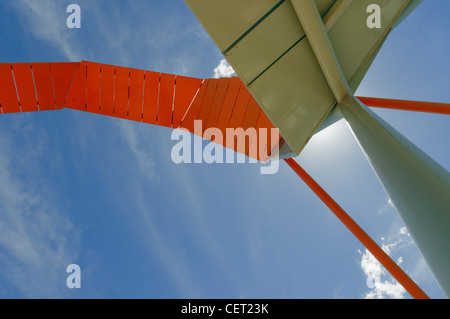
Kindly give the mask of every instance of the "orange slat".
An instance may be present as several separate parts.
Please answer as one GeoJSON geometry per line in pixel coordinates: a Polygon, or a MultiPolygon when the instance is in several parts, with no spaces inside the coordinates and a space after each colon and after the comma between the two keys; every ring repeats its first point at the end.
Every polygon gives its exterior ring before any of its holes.
{"type": "Polygon", "coordinates": [[[239,91],[241,87],[241,80],[237,77],[232,77],[230,81],[226,94],[218,120],[216,124],[217,128],[222,131],[225,137],[226,129],[228,126],[238,95],[239,91]]]}
{"type": "MultiPolygon", "coordinates": [[[[232,114],[242,82],[239,78],[233,76],[230,80],[227,90],[219,117],[216,124],[217,130],[222,133],[223,141],[224,146],[226,146],[226,130],[232,114]]],[[[235,146],[232,145],[231,149],[235,150],[235,146]]]]}
{"type": "Polygon", "coordinates": [[[11,64],[7,63],[2,63],[0,66],[0,103],[2,107],[2,113],[8,113],[19,112],[21,111],[15,85],[12,71],[11,64]]]}
{"type": "Polygon", "coordinates": [[[255,130],[249,130],[250,134],[248,144],[246,144],[246,155],[257,159],[257,155],[258,145],[254,142],[257,141],[258,132],[256,130],[256,127],[259,118],[262,111],[259,105],[253,97],[251,97],[248,106],[242,125],[244,130],[251,129],[255,129],[255,130]],[[255,153],[249,153],[250,151],[255,153]]]}
{"type": "MultiPolygon", "coordinates": [[[[247,110],[251,95],[243,83],[241,82],[240,88],[232,114],[229,122],[227,127],[235,129],[242,128],[242,124],[244,120],[244,117],[247,110]]],[[[238,137],[236,136],[234,137],[234,141],[232,145],[228,145],[232,142],[231,140],[231,136],[228,136],[225,132],[224,140],[228,147],[232,146],[232,147],[236,152],[243,153],[247,156],[248,150],[247,146],[244,150],[238,150],[238,137]]]]}
{"type": "Polygon", "coordinates": [[[80,64],[71,88],[66,102],[65,107],[78,110],[85,111],[86,109],[86,87],[87,83],[86,72],[86,61],[82,61],[80,64]]]}
{"type": "Polygon", "coordinates": [[[177,76],[176,79],[174,107],[172,128],[178,128],[189,107],[193,101],[196,93],[198,92],[203,81],[202,79],[192,78],[181,76],[177,76]]]}
{"type": "Polygon", "coordinates": [[[245,113],[247,109],[251,96],[249,92],[243,83],[241,83],[241,85],[236,102],[228,127],[232,128],[236,128],[241,127],[244,119],[245,113]]]}
{"type": "Polygon", "coordinates": [[[113,116],[114,106],[114,99],[115,77],[115,66],[111,65],[101,64],[100,68],[101,72],[101,82],[100,80],[101,93],[100,114],[109,116],[113,116]]]}
{"type": "Polygon", "coordinates": [[[22,112],[38,111],[38,107],[32,71],[30,63],[13,63],[12,66],[18,94],[19,98],[19,102],[21,107],[22,112]]]}
{"type": "Polygon", "coordinates": [[[181,127],[186,129],[192,133],[194,132],[194,120],[198,119],[198,115],[200,111],[207,90],[208,84],[210,81],[210,79],[205,79],[207,80],[204,80],[201,86],[199,91],[195,97],[190,107],[180,125],[180,127],[181,127]]]}
{"type": "Polygon", "coordinates": [[[143,110],[143,104],[144,82],[144,77],[145,71],[136,69],[130,69],[130,89],[129,106],[129,110],[128,119],[141,122],[142,118],[143,110]]]}
{"type": "Polygon", "coordinates": [[[256,127],[260,114],[262,111],[259,105],[253,97],[251,97],[244,118],[242,125],[243,128],[246,129],[251,127],[256,128],[256,127]]]}
{"type": "Polygon", "coordinates": [[[218,130],[216,126],[219,118],[228,89],[230,82],[230,78],[220,78],[215,93],[209,113],[207,120],[203,124],[203,131],[205,132],[206,129],[215,128],[211,136],[214,136],[211,140],[225,147],[225,141],[223,138],[225,136],[225,132],[218,130]],[[222,136],[222,140],[217,142],[216,139],[217,134],[218,135],[222,136]]]}
{"type": "Polygon", "coordinates": [[[197,118],[198,120],[202,120],[202,124],[203,132],[205,129],[205,125],[209,115],[215,95],[217,91],[217,87],[219,82],[219,79],[214,79],[209,80],[205,96],[197,118]]]}
{"type": "Polygon", "coordinates": [[[146,70],[145,74],[143,111],[143,122],[151,124],[156,124],[157,110],[158,107],[159,89],[160,74],[155,72],[147,71],[146,70]]]}
{"type": "Polygon", "coordinates": [[[49,110],[56,110],[53,88],[52,80],[50,70],[50,63],[32,63],[33,74],[39,108],[40,111],[49,110]]]}
{"type": "Polygon", "coordinates": [[[258,160],[262,161],[266,161],[268,157],[271,153],[274,148],[278,143],[281,137],[277,132],[276,135],[272,136],[272,131],[273,125],[269,119],[262,110],[256,126],[258,134],[258,160]],[[260,129],[264,129],[266,133],[261,133],[260,129]]]}
{"type": "Polygon", "coordinates": [[[86,103],[86,112],[99,113],[100,109],[100,63],[87,62],[87,72],[86,103]]]}
{"type": "Polygon", "coordinates": [[[230,78],[221,78],[218,83],[216,91],[208,117],[204,124],[204,129],[212,127],[216,127],[217,122],[219,118],[223,105],[227,91],[230,82],[230,78]]]}
{"type": "Polygon", "coordinates": [[[173,103],[174,99],[175,75],[167,74],[162,73],[160,80],[159,99],[157,121],[157,125],[162,126],[169,127],[173,126],[172,125],[173,103]]]}
{"type": "Polygon", "coordinates": [[[75,76],[80,64],[79,62],[69,62],[67,63],[50,63],[50,69],[51,73],[56,104],[57,109],[62,109],[66,101],[69,92],[74,81],[75,76]]]}
{"type": "Polygon", "coordinates": [[[129,68],[121,67],[116,67],[115,88],[114,114],[114,117],[122,118],[123,119],[127,119],[128,116],[127,111],[128,113],[129,90],[129,75],[130,71],[129,68]]]}

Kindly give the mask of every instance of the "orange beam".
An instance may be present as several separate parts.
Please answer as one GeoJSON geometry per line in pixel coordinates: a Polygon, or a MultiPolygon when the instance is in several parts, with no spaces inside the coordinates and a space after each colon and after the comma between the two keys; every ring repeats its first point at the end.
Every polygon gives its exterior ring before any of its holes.
{"type": "Polygon", "coordinates": [[[375,107],[392,109],[413,111],[430,113],[445,114],[450,115],[450,104],[442,103],[427,102],[413,101],[403,100],[389,99],[377,98],[361,97],[357,97],[361,102],[367,106],[371,107],[375,107]]]}
{"type": "Polygon", "coordinates": [[[417,299],[430,299],[421,289],[376,243],[325,191],[293,158],[285,159],[285,161],[311,189],[330,209],[358,239],[377,259],[392,275],[405,289],[411,296],[417,299]]]}
{"type": "MultiPolygon", "coordinates": [[[[194,120],[202,120],[202,131],[196,134],[203,134],[206,129],[215,128],[222,130],[222,140],[216,138],[219,132],[215,131],[211,136],[211,140],[226,147],[226,128],[241,128],[245,130],[251,128],[268,130],[267,134],[263,131],[244,135],[247,141],[245,149],[239,151],[250,157],[264,161],[267,157],[264,152],[269,154],[277,144],[268,146],[268,141],[279,142],[280,138],[270,133],[273,126],[244,84],[238,77],[215,79],[200,79],[85,61],[80,62],[44,63],[0,63],[0,114],[6,113],[51,110],[66,108],[105,115],[152,124],[176,128],[180,127],[185,128],[194,134],[194,120]],[[258,147],[263,155],[259,156],[258,147]]],[[[229,147],[238,152],[236,144],[229,147]]]]}

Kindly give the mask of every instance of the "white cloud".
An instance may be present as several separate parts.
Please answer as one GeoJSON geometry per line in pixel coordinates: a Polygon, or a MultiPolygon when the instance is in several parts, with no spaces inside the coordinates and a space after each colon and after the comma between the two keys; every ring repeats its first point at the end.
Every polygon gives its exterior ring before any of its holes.
{"type": "MultiPolygon", "coordinates": [[[[385,269],[371,253],[366,249],[361,258],[361,267],[366,275],[367,277],[367,285],[371,290],[363,296],[367,299],[378,299],[391,298],[400,299],[404,298],[406,292],[404,288],[394,279],[389,279],[390,276],[385,269]]],[[[389,251],[389,247],[383,245],[383,249],[389,251]]],[[[399,261],[402,261],[401,256],[399,261]]]]}
{"type": "Polygon", "coordinates": [[[217,67],[214,70],[214,78],[229,77],[236,75],[235,71],[234,70],[228,63],[224,58],[223,60],[221,60],[217,67]]]}
{"type": "MultiPolygon", "coordinates": [[[[384,205],[381,205],[377,212],[384,215],[383,219],[391,225],[387,231],[380,237],[381,241],[381,247],[407,273],[426,293],[430,295],[434,293],[440,297],[441,291],[430,269],[415,243],[407,228],[396,211],[391,201],[387,200],[384,205]]],[[[358,251],[361,257],[359,261],[366,278],[366,283],[370,290],[363,295],[364,298],[405,298],[410,296],[402,287],[375,258],[368,250],[362,251],[358,251]]]]}
{"type": "MultiPolygon", "coordinates": [[[[364,298],[369,299],[382,299],[389,298],[400,299],[405,298],[406,291],[401,284],[396,281],[373,255],[366,249],[364,253],[358,251],[361,256],[360,264],[363,271],[367,277],[366,282],[367,286],[371,290],[364,294],[364,298]]],[[[393,233],[389,235],[389,239],[387,240],[383,237],[381,237],[382,243],[381,248],[392,258],[394,258],[392,252],[396,251],[397,255],[400,252],[405,252],[405,248],[414,245],[406,228],[407,227],[401,227],[393,233]]],[[[400,256],[396,258],[398,266],[404,262],[404,256],[400,256]]]]}
{"type": "Polygon", "coordinates": [[[399,232],[401,235],[405,235],[410,236],[410,235],[406,227],[401,227],[399,231],[399,232]]]}

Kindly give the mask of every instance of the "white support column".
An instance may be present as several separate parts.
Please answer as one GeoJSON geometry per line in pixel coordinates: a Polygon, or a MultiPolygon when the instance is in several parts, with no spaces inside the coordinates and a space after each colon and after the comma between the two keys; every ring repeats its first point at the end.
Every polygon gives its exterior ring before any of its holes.
{"type": "Polygon", "coordinates": [[[363,150],[372,167],[411,234],[415,242],[445,294],[450,298],[450,173],[360,102],[354,97],[347,97],[340,103],[339,107],[363,150]]]}
{"type": "MultiPolygon", "coordinates": [[[[313,0],[290,0],[305,32],[326,79],[339,105],[340,109],[360,144],[379,179],[406,225],[419,249],[427,262],[436,279],[446,295],[450,298],[450,173],[446,170],[356,99],[351,91],[340,67],[321,17],[313,0]]],[[[339,6],[346,4],[342,0],[339,6]]]]}

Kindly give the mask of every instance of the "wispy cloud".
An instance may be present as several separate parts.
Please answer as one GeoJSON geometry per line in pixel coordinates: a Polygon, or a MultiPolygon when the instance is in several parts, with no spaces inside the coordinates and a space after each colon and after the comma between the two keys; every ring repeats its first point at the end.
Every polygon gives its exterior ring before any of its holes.
{"type": "MultiPolygon", "coordinates": [[[[118,5],[113,2],[106,12],[103,7],[95,3],[81,1],[80,6],[87,15],[95,16],[97,23],[97,33],[86,36],[81,44],[74,45],[74,36],[66,27],[65,19],[67,15],[64,6],[56,1],[46,0],[41,1],[19,0],[15,5],[16,11],[24,15],[23,22],[35,37],[48,43],[68,59],[73,60],[89,59],[93,55],[95,60],[107,58],[98,62],[112,63],[127,66],[143,68],[147,65],[165,72],[171,72],[171,68],[180,70],[177,74],[188,73],[198,63],[191,58],[188,49],[185,55],[160,56],[161,52],[166,52],[168,44],[177,47],[179,41],[190,36],[197,36],[192,27],[182,29],[178,26],[183,22],[174,23],[178,19],[165,19],[168,24],[159,28],[147,26],[148,20],[153,20],[148,16],[156,13],[142,14],[149,8],[142,8],[143,3],[137,4],[125,16],[118,5]],[[135,27],[142,21],[142,27],[135,27]],[[90,40],[93,45],[86,45],[90,40]],[[153,52],[152,56],[146,53],[153,52]],[[138,59],[139,65],[135,64],[138,59]],[[165,50],[161,50],[162,45],[165,50]]],[[[185,296],[201,296],[190,274],[185,259],[183,250],[170,242],[161,230],[152,213],[153,209],[147,205],[148,196],[143,185],[155,182],[159,178],[155,172],[154,156],[150,150],[154,149],[150,139],[142,137],[141,130],[137,123],[124,121],[115,119],[113,123],[117,126],[123,141],[129,148],[139,171],[141,179],[130,182],[136,190],[134,200],[136,206],[131,210],[130,219],[141,227],[135,228],[142,231],[142,242],[146,244],[147,249],[158,256],[162,266],[178,287],[181,294],[185,296]]],[[[44,237],[30,240],[38,246],[27,249],[15,249],[16,254],[22,253],[24,257],[38,256],[56,244],[44,237]]],[[[33,199],[37,207],[45,207],[42,194],[37,194],[33,199]]],[[[72,227],[70,220],[60,217],[62,224],[68,228],[72,227]]],[[[45,260],[44,264],[52,263],[56,256],[50,255],[45,260]]],[[[44,225],[55,232],[59,232],[58,225],[44,225]]],[[[52,237],[57,237],[58,243],[63,242],[61,232],[52,237]]],[[[25,189],[21,196],[32,194],[31,189],[25,189]]],[[[85,32],[85,20],[82,20],[82,29],[78,33],[85,32]]],[[[56,222],[58,213],[54,211],[55,218],[45,218],[56,222]]],[[[11,263],[10,267],[19,264],[23,261],[18,260],[11,263]]],[[[18,228],[25,230],[32,226],[27,224],[18,228]]],[[[30,207],[20,207],[20,211],[32,210],[30,207]]],[[[12,238],[8,243],[8,247],[15,246],[12,238]]],[[[8,238],[20,237],[19,233],[14,236],[8,233],[8,238]]],[[[5,274],[9,278],[14,278],[14,273],[5,274]]],[[[16,285],[22,285],[25,281],[17,281],[16,285]]],[[[59,247],[58,250],[65,251],[67,247],[59,247]]],[[[37,291],[41,283],[34,284],[37,291]]],[[[30,267],[30,275],[36,275],[30,267]]],[[[65,266],[73,262],[72,258],[65,266]]],[[[25,247],[24,243],[16,246],[25,247]]],[[[17,180],[17,184],[25,181],[17,180]]],[[[32,263],[34,267],[37,261],[32,263]]]]}
{"type": "MultiPolygon", "coordinates": [[[[30,297],[47,298],[60,297],[64,294],[66,270],[67,265],[76,261],[80,235],[67,215],[59,206],[53,197],[45,178],[38,169],[31,169],[45,159],[46,155],[45,137],[41,135],[40,141],[32,140],[36,144],[32,147],[27,143],[20,148],[8,138],[8,134],[2,131],[0,139],[0,276],[24,297],[30,297]]],[[[25,126],[25,134],[29,137],[34,129],[25,126]]]]}
{"type": "MultiPolygon", "coordinates": [[[[159,71],[194,76],[203,72],[205,61],[198,57],[193,57],[189,49],[193,46],[208,46],[211,40],[200,26],[189,26],[177,17],[171,20],[170,15],[175,13],[168,11],[163,25],[159,26],[158,12],[149,12],[143,2],[130,7],[130,11],[124,14],[122,8],[113,3],[106,9],[94,2],[80,1],[84,19],[89,15],[95,17],[97,33],[86,34],[88,19],[82,21],[82,29],[72,33],[66,27],[65,20],[67,16],[64,5],[60,2],[48,0],[39,1],[27,0],[19,0],[14,5],[18,14],[23,14],[23,22],[35,37],[48,43],[65,57],[71,60],[92,59],[101,62],[133,67],[153,69],[159,71]],[[167,56],[166,52],[178,52],[172,56],[167,56]],[[74,36],[83,33],[83,39],[74,36]]],[[[128,146],[141,175],[139,180],[129,181],[134,190],[134,206],[130,214],[130,222],[138,224],[136,231],[140,234],[145,247],[158,257],[162,267],[177,285],[182,296],[201,297],[201,291],[190,269],[183,247],[171,241],[160,227],[160,220],[154,214],[154,209],[148,204],[148,194],[143,186],[151,184],[158,180],[153,141],[140,133],[144,132],[137,123],[114,119],[124,143],[128,146]]],[[[35,226],[26,223],[26,219],[22,218],[16,229],[15,234],[8,234],[9,242],[4,246],[22,258],[14,261],[7,256],[0,256],[1,260],[10,261],[9,269],[18,268],[14,265],[26,264],[26,259],[34,258],[29,267],[26,279],[41,272],[31,272],[37,263],[43,264],[42,273],[51,265],[66,266],[73,261],[75,254],[64,235],[64,230],[72,230],[73,226],[71,222],[46,195],[36,190],[40,188],[34,184],[26,184],[26,180],[11,175],[5,183],[16,183],[15,193],[17,199],[14,204],[18,211],[31,213],[37,210],[45,221],[35,222],[35,226]],[[33,227],[49,230],[27,239],[24,243],[16,243],[12,240],[33,227]],[[25,206],[19,196],[31,198],[26,202],[33,203],[25,206]],[[65,263],[57,263],[58,258],[71,261],[65,263]],[[24,189],[19,185],[28,185],[24,189]]],[[[185,199],[190,207],[194,207],[195,216],[182,216],[190,226],[194,240],[202,243],[209,256],[216,262],[235,285],[239,285],[235,277],[227,267],[227,261],[206,224],[198,203],[198,194],[191,176],[182,176],[180,186],[187,194],[185,199]]],[[[229,77],[236,73],[223,59],[214,70],[216,77],[229,77]]],[[[23,278],[14,283],[18,286],[22,285],[24,293],[31,290],[23,278]]],[[[167,140],[159,153],[165,154],[171,139],[167,140]]],[[[7,171],[13,154],[9,151],[8,161],[5,165],[3,171],[7,171]]],[[[44,281],[33,282],[33,287],[37,291],[44,281]]],[[[12,271],[5,275],[11,280],[16,277],[12,271]]],[[[204,72],[210,73],[214,63],[204,72]]],[[[12,213],[16,210],[8,208],[12,213]]],[[[163,172],[169,175],[173,172],[163,172]]],[[[11,226],[5,223],[6,228],[11,226]]]]}
{"type": "Polygon", "coordinates": [[[21,16],[26,28],[37,38],[45,41],[61,52],[61,53],[72,61],[76,61],[80,60],[80,55],[76,45],[75,46],[73,35],[69,32],[66,23],[67,14],[64,5],[60,2],[49,0],[33,1],[35,0],[18,0],[13,2],[13,5],[16,9],[17,13],[21,16]]]}
{"type": "MultiPolygon", "coordinates": [[[[155,216],[155,210],[149,206],[147,188],[145,185],[151,185],[157,183],[160,179],[159,175],[156,171],[153,149],[152,139],[144,138],[146,130],[132,122],[122,121],[117,121],[116,123],[125,146],[128,146],[132,156],[131,161],[132,165],[137,165],[139,172],[142,172],[140,178],[132,181],[135,206],[130,209],[130,218],[137,226],[134,227],[135,231],[139,234],[143,244],[151,253],[157,256],[161,267],[174,282],[182,296],[200,297],[200,293],[197,288],[195,283],[190,274],[185,258],[185,252],[169,240],[162,229],[155,216]]],[[[170,175],[170,171],[164,170],[163,175],[170,175]]]]}
{"type": "Polygon", "coordinates": [[[125,121],[113,121],[118,127],[124,140],[134,155],[140,171],[144,174],[147,179],[152,180],[154,176],[154,172],[155,166],[153,158],[154,156],[148,150],[152,149],[148,146],[146,147],[142,145],[146,143],[139,137],[138,129],[136,127],[136,123],[125,121]]]}
{"type": "Polygon", "coordinates": [[[383,214],[389,212],[395,211],[395,207],[394,207],[392,202],[389,198],[388,201],[382,206],[381,206],[377,212],[377,214],[383,214]]]}

